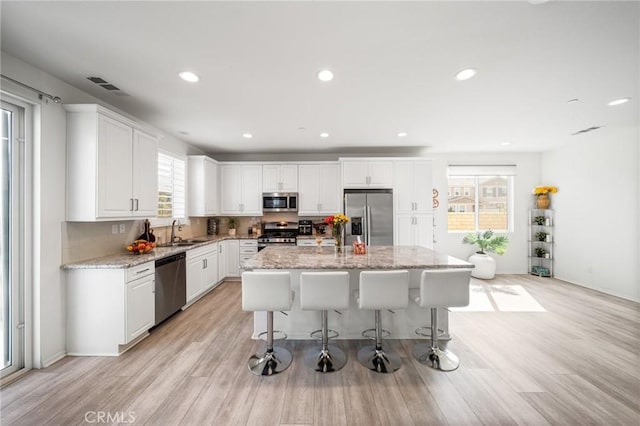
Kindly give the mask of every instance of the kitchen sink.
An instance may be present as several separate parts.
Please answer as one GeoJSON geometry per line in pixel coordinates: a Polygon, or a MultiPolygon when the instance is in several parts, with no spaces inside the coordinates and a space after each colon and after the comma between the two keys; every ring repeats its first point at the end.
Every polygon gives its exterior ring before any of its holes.
{"type": "Polygon", "coordinates": [[[207,242],[207,240],[194,240],[188,239],[190,240],[182,240],[177,242],[171,243],[164,243],[157,246],[159,247],[182,247],[195,245],[195,244],[207,242]]]}

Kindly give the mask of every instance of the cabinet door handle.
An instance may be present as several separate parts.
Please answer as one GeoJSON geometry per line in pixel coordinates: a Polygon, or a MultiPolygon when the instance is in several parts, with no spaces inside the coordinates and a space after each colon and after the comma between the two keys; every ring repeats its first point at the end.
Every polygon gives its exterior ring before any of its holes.
{"type": "Polygon", "coordinates": [[[150,268],[146,268],[142,270],[136,272],[136,274],[139,274],[144,273],[150,271],[150,268]]]}
{"type": "Polygon", "coordinates": [[[138,211],[139,209],[139,199],[136,198],[135,201],[135,211],[138,211]]]}
{"type": "Polygon", "coordinates": [[[130,211],[133,211],[134,207],[134,199],[132,198],[130,198],[130,211]]]}
{"type": "Polygon", "coordinates": [[[155,280],[153,280],[152,283],[152,293],[155,293],[156,291],[155,280]]]}

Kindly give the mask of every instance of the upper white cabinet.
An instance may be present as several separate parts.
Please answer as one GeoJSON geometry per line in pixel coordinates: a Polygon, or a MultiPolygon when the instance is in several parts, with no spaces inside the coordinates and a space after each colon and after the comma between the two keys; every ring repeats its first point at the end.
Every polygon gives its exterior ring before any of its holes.
{"type": "Polygon", "coordinates": [[[254,164],[238,164],[219,164],[220,174],[221,208],[220,214],[225,215],[254,216],[262,216],[262,166],[254,164]]]}
{"type": "Polygon", "coordinates": [[[395,183],[394,187],[395,209],[395,214],[406,214],[431,213],[433,209],[433,203],[432,164],[430,160],[400,160],[395,162],[395,183]]]}
{"type": "Polygon", "coordinates": [[[218,165],[216,161],[206,156],[189,156],[188,162],[189,170],[189,216],[214,216],[219,214],[218,175],[218,165]]]}
{"type": "Polygon", "coordinates": [[[262,168],[263,174],[263,192],[298,192],[298,165],[294,164],[263,164],[262,168]]]}
{"type": "Polygon", "coordinates": [[[341,212],[342,208],[341,202],[342,198],[342,190],[340,182],[340,163],[332,163],[304,164],[299,164],[298,169],[299,176],[298,183],[298,216],[308,216],[329,215],[341,212]]]}
{"type": "Polygon", "coordinates": [[[157,139],[139,128],[137,123],[95,104],[65,105],[67,113],[67,221],[92,221],[157,216],[157,139]]]}
{"type": "Polygon", "coordinates": [[[342,182],[344,188],[393,188],[393,161],[388,160],[350,159],[348,160],[342,160],[342,182]]]}

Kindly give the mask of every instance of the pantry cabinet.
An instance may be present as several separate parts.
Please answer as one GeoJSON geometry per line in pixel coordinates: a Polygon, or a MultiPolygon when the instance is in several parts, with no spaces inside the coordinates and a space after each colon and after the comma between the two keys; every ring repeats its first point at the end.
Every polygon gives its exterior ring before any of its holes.
{"type": "Polygon", "coordinates": [[[434,219],[432,214],[401,214],[395,216],[395,222],[394,245],[405,246],[420,246],[428,248],[433,248],[434,229],[433,224],[434,219]]]}
{"type": "Polygon", "coordinates": [[[395,214],[430,214],[433,210],[433,194],[432,171],[432,163],[428,160],[403,160],[395,162],[394,167],[395,170],[394,175],[395,183],[394,188],[395,210],[395,214]]]}
{"type": "Polygon", "coordinates": [[[189,156],[188,160],[189,176],[189,216],[214,216],[220,214],[219,203],[218,178],[218,163],[214,160],[206,156],[189,156]]]}
{"type": "Polygon", "coordinates": [[[262,216],[262,166],[254,164],[221,164],[220,167],[221,215],[254,216],[262,216]]]}
{"type": "Polygon", "coordinates": [[[302,164],[298,165],[298,186],[299,190],[298,211],[298,216],[317,216],[334,214],[342,211],[342,190],[340,180],[340,167],[339,163],[332,163],[302,164]]]}
{"type": "Polygon", "coordinates": [[[262,168],[263,174],[263,192],[267,193],[284,192],[298,192],[298,166],[295,164],[263,164],[262,168]]]}
{"type": "Polygon", "coordinates": [[[113,356],[118,355],[147,334],[148,330],[155,325],[155,263],[152,261],[128,268],[118,269],[67,269],[66,307],[67,317],[67,355],[84,356],[113,356]]]}
{"type": "Polygon", "coordinates": [[[139,124],[96,104],[71,104],[65,106],[67,113],[67,221],[95,221],[157,216],[157,137],[143,130],[139,124]]]}
{"type": "Polygon", "coordinates": [[[383,188],[387,189],[393,187],[393,162],[390,160],[350,159],[348,160],[342,160],[342,183],[344,188],[366,189],[369,188],[383,188]]]}

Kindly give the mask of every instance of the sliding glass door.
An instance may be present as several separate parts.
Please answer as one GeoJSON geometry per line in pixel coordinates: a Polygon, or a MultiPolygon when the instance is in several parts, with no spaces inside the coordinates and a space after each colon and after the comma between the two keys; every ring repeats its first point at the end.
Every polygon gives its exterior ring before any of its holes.
{"type": "Polygon", "coordinates": [[[24,109],[3,101],[1,105],[1,117],[0,188],[2,195],[0,210],[0,254],[1,270],[0,315],[1,363],[0,377],[4,377],[24,367],[24,280],[22,264],[23,260],[19,254],[23,245],[24,225],[24,202],[23,156],[24,148],[24,109]]]}

